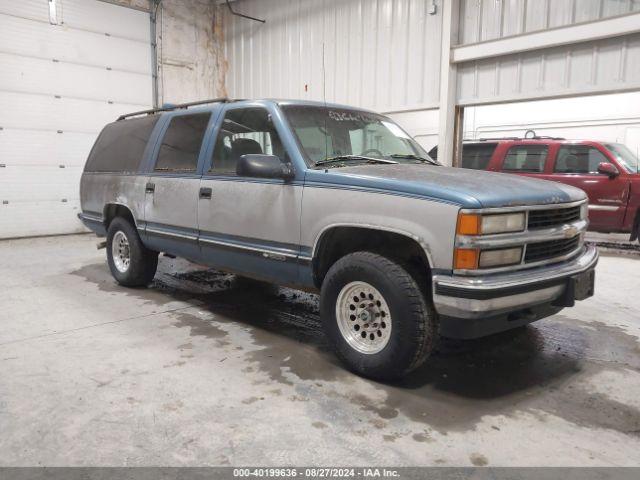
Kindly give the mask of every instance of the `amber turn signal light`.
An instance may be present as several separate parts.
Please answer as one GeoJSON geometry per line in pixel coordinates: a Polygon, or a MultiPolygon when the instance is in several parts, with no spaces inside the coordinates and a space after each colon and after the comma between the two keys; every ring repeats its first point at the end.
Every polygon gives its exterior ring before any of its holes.
{"type": "Polygon", "coordinates": [[[462,235],[479,235],[481,232],[481,219],[480,215],[474,214],[460,213],[458,217],[457,228],[457,234],[462,235]]]}
{"type": "Polygon", "coordinates": [[[478,269],[479,254],[479,250],[477,249],[456,248],[454,255],[454,269],[478,269]]]}

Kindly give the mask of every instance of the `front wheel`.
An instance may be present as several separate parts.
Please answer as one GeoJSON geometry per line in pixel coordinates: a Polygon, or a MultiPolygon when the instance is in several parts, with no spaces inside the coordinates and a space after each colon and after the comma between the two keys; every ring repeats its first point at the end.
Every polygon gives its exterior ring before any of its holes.
{"type": "Polygon", "coordinates": [[[106,250],[109,267],[113,276],[119,284],[130,287],[145,286],[150,283],[156,272],[158,260],[158,253],[148,249],[143,245],[136,229],[130,222],[123,218],[117,217],[110,223],[107,234],[107,243],[106,250]]]}
{"type": "Polygon", "coordinates": [[[437,317],[430,300],[426,299],[419,285],[403,266],[383,256],[369,252],[357,252],[344,256],[332,266],[325,277],[321,291],[320,313],[325,331],[337,354],[346,365],[358,374],[375,379],[390,380],[403,376],[424,362],[433,349],[438,335],[437,317]]]}

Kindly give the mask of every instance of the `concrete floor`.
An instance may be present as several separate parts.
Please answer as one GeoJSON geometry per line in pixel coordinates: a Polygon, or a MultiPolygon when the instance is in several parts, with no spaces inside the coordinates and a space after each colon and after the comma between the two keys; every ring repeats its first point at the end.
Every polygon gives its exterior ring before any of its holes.
{"type": "Polygon", "coordinates": [[[317,297],[286,289],[266,287],[165,257],[151,289],[126,289],[115,285],[93,235],[72,236],[0,242],[0,465],[98,465],[121,466],[156,465],[520,465],[580,466],[636,465],[640,464],[640,256],[603,256],[598,267],[596,296],[519,332],[470,342],[446,342],[430,362],[401,384],[385,385],[362,379],[344,370],[327,349],[317,316],[317,297]]]}

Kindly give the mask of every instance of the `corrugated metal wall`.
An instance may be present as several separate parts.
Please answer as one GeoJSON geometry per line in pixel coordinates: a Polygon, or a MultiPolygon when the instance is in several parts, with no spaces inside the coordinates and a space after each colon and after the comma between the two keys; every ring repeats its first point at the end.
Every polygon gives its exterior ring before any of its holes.
{"type": "MultiPolygon", "coordinates": [[[[640,88],[640,34],[630,34],[625,36],[584,42],[467,62],[458,65],[457,99],[459,104],[466,105],[503,102],[541,98],[567,97],[585,94],[621,92],[640,88]]],[[[640,0],[461,0],[460,13],[459,44],[464,45],[504,38],[592,21],[596,21],[618,16],[635,15],[640,11],[640,0]]]]}
{"type": "Polygon", "coordinates": [[[322,100],[325,94],[327,100],[387,111],[437,106],[439,91],[439,66],[441,31],[441,16],[427,13],[432,1],[420,0],[244,0],[232,3],[235,10],[266,20],[265,24],[225,14],[225,44],[228,67],[226,86],[231,97],[249,97],[294,98],[322,100]]]}
{"type": "Polygon", "coordinates": [[[473,104],[492,103],[525,99],[547,98],[594,93],[601,93],[640,89],[640,33],[628,36],[517,54],[466,63],[458,68],[458,99],[460,104],[473,104]]]}
{"type": "Polygon", "coordinates": [[[468,44],[551,28],[607,18],[635,11],[640,11],[640,0],[461,0],[459,44],[468,44]]]}

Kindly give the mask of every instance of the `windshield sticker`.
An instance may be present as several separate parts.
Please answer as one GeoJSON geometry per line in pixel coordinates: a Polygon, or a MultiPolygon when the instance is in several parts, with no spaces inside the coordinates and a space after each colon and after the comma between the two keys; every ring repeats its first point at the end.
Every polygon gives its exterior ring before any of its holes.
{"type": "Polygon", "coordinates": [[[399,126],[393,123],[385,121],[381,121],[381,123],[397,137],[410,139],[409,135],[404,132],[399,126]]]}
{"type": "Polygon", "coordinates": [[[364,112],[350,111],[341,111],[329,110],[328,115],[332,120],[337,121],[360,121],[364,122],[373,123],[378,122],[378,119],[373,115],[368,114],[364,112]]]}

